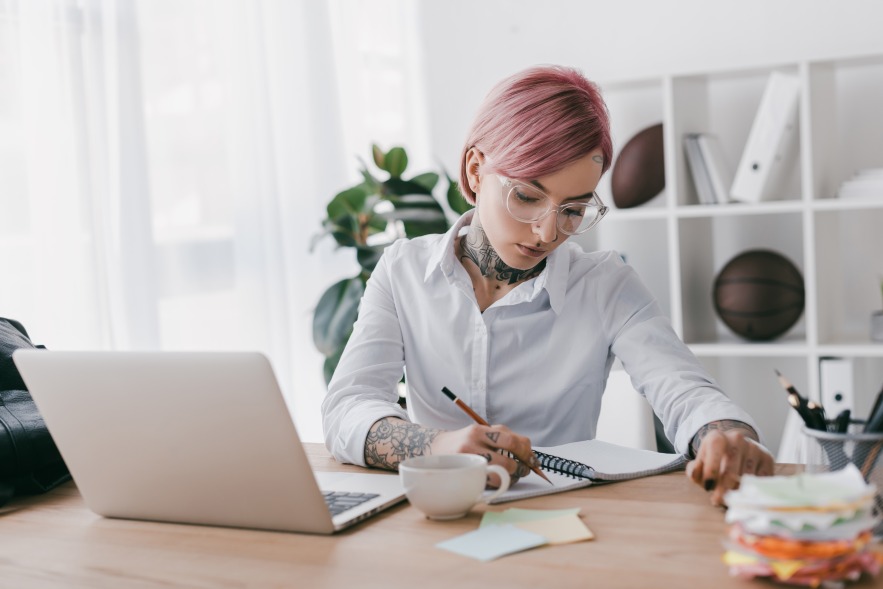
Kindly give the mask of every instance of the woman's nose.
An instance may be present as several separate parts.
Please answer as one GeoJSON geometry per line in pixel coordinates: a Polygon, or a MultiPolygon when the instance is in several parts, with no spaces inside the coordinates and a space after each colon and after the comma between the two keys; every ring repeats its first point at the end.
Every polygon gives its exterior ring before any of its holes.
{"type": "Polygon", "coordinates": [[[550,243],[557,240],[558,227],[557,226],[557,211],[551,210],[547,215],[537,221],[533,225],[533,233],[544,243],[550,243]]]}

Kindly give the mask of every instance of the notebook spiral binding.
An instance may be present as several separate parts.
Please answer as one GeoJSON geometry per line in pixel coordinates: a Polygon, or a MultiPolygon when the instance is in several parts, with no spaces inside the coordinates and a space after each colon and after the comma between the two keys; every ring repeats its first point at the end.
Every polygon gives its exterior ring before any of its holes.
{"type": "Polygon", "coordinates": [[[548,454],[542,452],[534,451],[540,463],[540,468],[544,470],[555,472],[574,478],[587,479],[592,478],[594,471],[591,467],[582,463],[562,458],[554,455],[548,454]]]}

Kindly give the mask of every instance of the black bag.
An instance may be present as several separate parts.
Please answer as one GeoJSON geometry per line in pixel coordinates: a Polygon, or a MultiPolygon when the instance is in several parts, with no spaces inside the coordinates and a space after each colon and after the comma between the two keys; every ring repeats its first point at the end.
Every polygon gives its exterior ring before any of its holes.
{"type": "Polygon", "coordinates": [[[17,321],[0,318],[0,506],[14,495],[43,493],[71,479],[70,474],[59,453],[34,402],[29,393],[12,359],[13,352],[20,348],[43,348],[32,344],[24,327],[17,321]]]}

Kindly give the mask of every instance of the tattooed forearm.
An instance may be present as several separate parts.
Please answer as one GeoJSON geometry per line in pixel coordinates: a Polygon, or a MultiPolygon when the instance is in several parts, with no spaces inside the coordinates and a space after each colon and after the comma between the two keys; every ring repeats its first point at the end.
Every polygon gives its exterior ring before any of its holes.
{"type": "Polygon", "coordinates": [[[704,437],[712,430],[718,430],[723,432],[735,429],[743,430],[744,436],[759,442],[759,437],[756,431],[750,426],[743,422],[735,420],[719,420],[707,424],[700,428],[693,438],[691,444],[691,450],[694,457],[698,454],[699,448],[704,437]]]}
{"type": "Polygon", "coordinates": [[[430,445],[441,430],[425,427],[392,417],[385,417],[374,423],[369,431],[365,445],[365,458],[368,466],[393,470],[397,470],[400,462],[412,456],[418,456],[430,453],[430,445]]]}

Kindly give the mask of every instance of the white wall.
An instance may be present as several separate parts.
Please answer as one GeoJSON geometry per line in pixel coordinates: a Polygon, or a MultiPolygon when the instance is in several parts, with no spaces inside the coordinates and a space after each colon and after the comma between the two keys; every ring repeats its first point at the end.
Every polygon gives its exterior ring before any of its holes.
{"type": "Polygon", "coordinates": [[[650,77],[662,74],[747,67],[783,62],[883,52],[883,2],[866,0],[606,0],[422,0],[419,18],[432,150],[453,175],[457,172],[459,151],[477,105],[496,81],[525,67],[545,62],[579,67],[589,78],[601,83],[650,77]]]}

